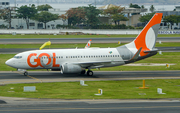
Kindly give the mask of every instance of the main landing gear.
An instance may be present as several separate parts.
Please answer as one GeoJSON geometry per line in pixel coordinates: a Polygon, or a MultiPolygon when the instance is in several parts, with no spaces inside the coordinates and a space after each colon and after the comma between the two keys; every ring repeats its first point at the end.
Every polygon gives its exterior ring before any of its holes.
{"type": "Polygon", "coordinates": [[[88,77],[89,76],[93,76],[93,71],[89,70],[88,69],[87,74],[86,71],[87,70],[82,70],[81,73],[83,75],[86,73],[88,77]]]}
{"type": "Polygon", "coordinates": [[[93,76],[93,71],[89,70],[87,72],[88,77],[89,76],[93,76]]]}

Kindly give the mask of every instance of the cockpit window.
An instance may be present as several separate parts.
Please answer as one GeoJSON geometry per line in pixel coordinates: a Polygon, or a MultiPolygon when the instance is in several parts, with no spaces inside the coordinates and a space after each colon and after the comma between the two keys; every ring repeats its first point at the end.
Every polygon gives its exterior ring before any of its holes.
{"type": "Polygon", "coordinates": [[[14,58],[19,59],[23,58],[21,57],[23,56],[14,56],[14,58]]]}

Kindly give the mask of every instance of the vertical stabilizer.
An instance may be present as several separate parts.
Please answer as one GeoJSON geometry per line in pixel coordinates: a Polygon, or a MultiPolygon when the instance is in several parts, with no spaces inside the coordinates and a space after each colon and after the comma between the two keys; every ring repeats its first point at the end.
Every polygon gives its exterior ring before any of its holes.
{"type": "Polygon", "coordinates": [[[142,46],[142,51],[140,52],[140,56],[144,56],[148,54],[149,53],[144,53],[144,51],[147,51],[152,49],[153,48],[154,48],[156,41],[158,33],[158,32],[160,25],[162,17],[163,14],[161,13],[156,13],[151,19],[141,32],[136,38],[135,40],[130,43],[125,45],[128,49],[131,48],[136,48],[138,51],[142,46]]]}
{"type": "Polygon", "coordinates": [[[91,42],[93,40],[89,40],[85,47],[85,49],[88,48],[90,48],[91,42]]]}

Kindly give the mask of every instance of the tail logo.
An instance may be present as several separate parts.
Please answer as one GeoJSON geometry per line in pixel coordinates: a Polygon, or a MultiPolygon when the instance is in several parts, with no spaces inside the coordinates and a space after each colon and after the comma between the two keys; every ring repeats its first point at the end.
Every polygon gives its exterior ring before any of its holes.
{"type": "Polygon", "coordinates": [[[144,53],[143,51],[152,49],[154,46],[156,42],[156,38],[158,33],[159,26],[161,22],[162,17],[162,13],[156,13],[149,22],[144,28],[141,32],[136,38],[134,41],[136,48],[138,51],[142,46],[142,51],[140,52],[140,56],[144,56],[148,54],[149,53],[144,53]]]}

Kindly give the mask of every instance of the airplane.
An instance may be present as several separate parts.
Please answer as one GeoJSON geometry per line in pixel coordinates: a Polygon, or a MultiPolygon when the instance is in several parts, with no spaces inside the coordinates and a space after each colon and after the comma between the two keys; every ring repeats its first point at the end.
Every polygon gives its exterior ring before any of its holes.
{"type": "Polygon", "coordinates": [[[36,69],[50,69],[53,71],[59,71],[63,74],[74,73],[85,74],[85,73],[89,76],[93,76],[93,72],[91,69],[101,68],[106,67],[110,67],[123,65],[134,62],[156,55],[159,50],[155,48],[154,49],[162,17],[162,13],[156,13],[147,24],[136,38],[131,42],[122,46],[121,46],[114,48],[102,48],[70,49],[49,49],[37,50],[27,51],[17,54],[12,58],[6,61],[5,64],[6,64],[11,67],[15,68],[19,71],[23,71],[23,72],[26,77],[29,73],[25,70],[36,69]]]}

